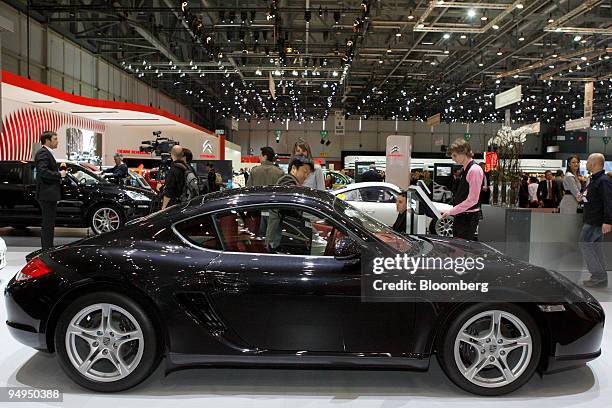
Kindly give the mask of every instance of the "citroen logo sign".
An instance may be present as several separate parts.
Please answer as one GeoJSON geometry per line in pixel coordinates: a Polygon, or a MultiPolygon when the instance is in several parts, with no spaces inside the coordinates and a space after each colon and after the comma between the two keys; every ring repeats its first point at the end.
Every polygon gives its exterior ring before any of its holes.
{"type": "Polygon", "coordinates": [[[390,149],[390,153],[398,153],[400,150],[399,146],[395,145],[390,149]]]}
{"type": "Polygon", "coordinates": [[[211,142],[208,140],[206,140],[203,144],[202,146],[204,154],[205,153],[213,153],[213,148],[211,142]]]}

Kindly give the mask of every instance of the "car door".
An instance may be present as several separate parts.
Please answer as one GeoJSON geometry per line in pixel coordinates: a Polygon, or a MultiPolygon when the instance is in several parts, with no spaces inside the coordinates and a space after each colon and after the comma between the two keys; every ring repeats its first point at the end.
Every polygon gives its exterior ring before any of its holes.
{"type": "Polygon", "coordinates": [[[10,162],[0,162],[0,219],[3,224],[25,225],[29,225],[38,218],[38,207],[35,200],[35,183],[27,181],[29,172],[26,164],[22,162],[10,162]]]}
{"type": "Polygon", "coordinates": [[[209,287],[209,295],[216,311],[249,347],[265,350],[293,352],[302,351],[339,353],[344,351],[341,307],[337,304],[340,300],[332,297],[325,298],[327,285],[338,278],[348,269],[352,270],[350,275],[359,274],[358,265],[333,258],[332,249],[336,228],[331,221],[306,208],[266,205],[218,212],[214,217],[224,248],[223,252],[208,265],[207,276],[212,283],[209,287]]]}
{"type": "Polygon", "coordinates": [[[364,212],[385,224],[389,226],[393,225],[397,217],[396,205],[395,205],[397,193],[388,187],[384,186],[369,186],[359,188],[362,202],[361,208],[364,212]]]}

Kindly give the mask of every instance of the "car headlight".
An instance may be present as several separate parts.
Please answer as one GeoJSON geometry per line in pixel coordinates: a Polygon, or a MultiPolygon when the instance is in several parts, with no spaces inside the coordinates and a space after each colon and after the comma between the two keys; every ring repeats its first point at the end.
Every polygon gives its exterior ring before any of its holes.
{"type": "Polygon", "coordinates": [[[130,190],[126,191],[125,190],[126,195],[132,199],[132,200],[139,201],[151,201],[150,198],[142,194],[132,191],[128,191],[130,190]]]}

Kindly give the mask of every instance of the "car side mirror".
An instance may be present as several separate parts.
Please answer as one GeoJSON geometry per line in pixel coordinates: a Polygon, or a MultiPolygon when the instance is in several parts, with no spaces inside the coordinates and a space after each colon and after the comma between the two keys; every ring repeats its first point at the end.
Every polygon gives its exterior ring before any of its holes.
{"type": "Polygon", "coordinates": [[[334,254],[335,258],[340,259],[355,259],[360,257],[361,253],[361,246],[357,242],[346,236],[342,236],[336,240],[334,250],[334,254]]]}

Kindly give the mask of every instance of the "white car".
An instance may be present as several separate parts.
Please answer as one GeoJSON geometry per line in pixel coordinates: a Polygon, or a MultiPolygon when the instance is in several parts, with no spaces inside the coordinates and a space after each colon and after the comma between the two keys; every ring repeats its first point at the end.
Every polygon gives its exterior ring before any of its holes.
{"type": "Polygon", "coordinates": [[[3,269],[6,265],[6,257],[7,247],[4,240],[1,237],[0,239],[0,269],[3,269]]]}
{"type": "MultiPolygon", "coordinates": [[[[382,182],[363,182],[349,185],[345,187],[331,192],[367,214],[391,227],[397,218],[396,201],[397,196],[401,193],[401,189],[394,184],[382,182]]],[[[441,219],[441,214],[450,210],[453,207],[444,203],[432,202],[420,186],[411,186],[412,198],[411,208],[415,209],[417,199],[419,202],[420,208],[419,212],[428,216],[429,233],[431,234],[452,237],[452,230],[453,218],[449,217],[445,219],[441,219]]]]}

